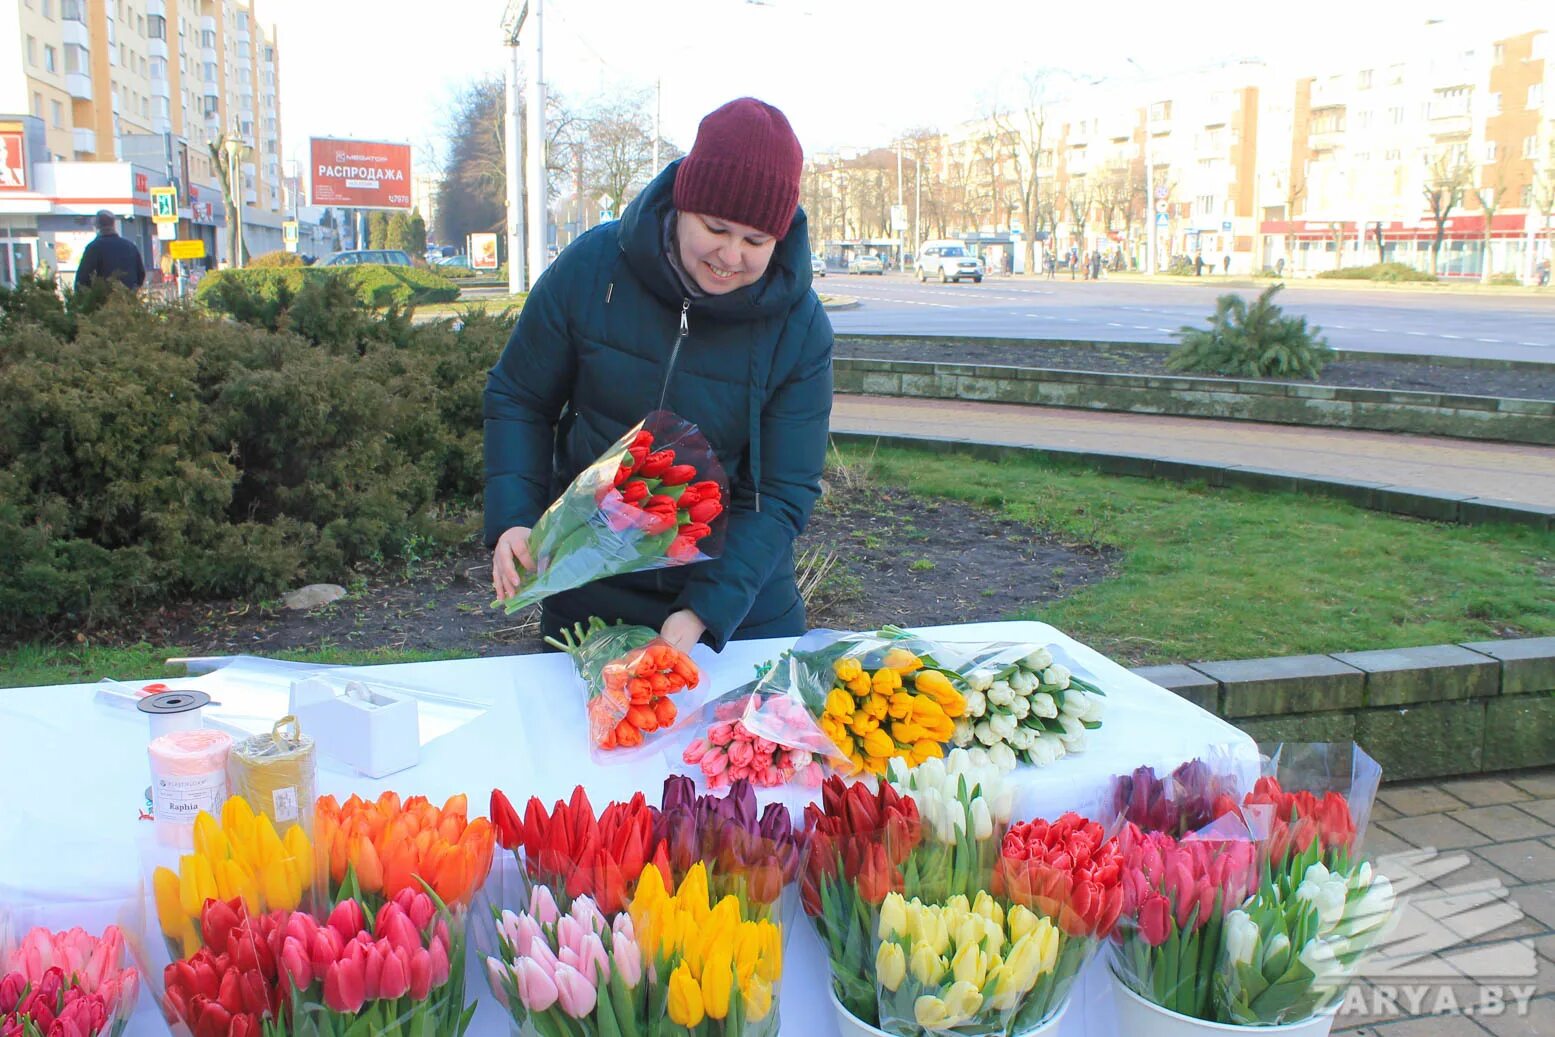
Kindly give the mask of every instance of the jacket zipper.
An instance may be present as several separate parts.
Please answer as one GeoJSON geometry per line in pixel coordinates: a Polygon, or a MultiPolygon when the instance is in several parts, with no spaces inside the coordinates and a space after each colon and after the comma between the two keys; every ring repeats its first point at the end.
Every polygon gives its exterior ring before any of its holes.
{"type": "MultiPolygon", "coordinates": [[[[661,386],[657,409],[663,411],[669,385],[681,346],[689,332],[688,324],[689,298],[683,298],[679,321],[679,329],[669,357],[661,386]]],[[[655,571],[655,589],[661,593],[665,591],[663,570],[655,571]]]]}
{"type": "Polygon", "coordinates": [[[679,329],[670,354],[661,386],[661,390],[658,401],[657,410],[663,410],[667,394],[668,387],[678,358],[678,354],[682,344],[688,334],[688,312],[690,304],[690,298],[683,299],[679,320],[679,329]]]}

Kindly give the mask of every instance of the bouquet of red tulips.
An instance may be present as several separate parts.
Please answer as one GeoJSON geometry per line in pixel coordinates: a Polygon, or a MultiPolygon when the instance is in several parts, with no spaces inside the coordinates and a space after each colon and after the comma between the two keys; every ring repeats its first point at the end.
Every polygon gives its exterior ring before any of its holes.
{"type": "Polygon", "coordinates": [[[647,735],[673,727],[679,714],[672,696],[700,684],[701,672],[689,656],[660,639],[657,632],[648,627],[622,624],[609,625],[594,616],[586,627],[579,625],[559,638],[546,638],[549,643],[569,654],[585,689],[591,749],[607,751],[640,747],[647,735]]]}
{"type": "Polygon", "coordinates": [[[528,545],[536,563],[536,573],[525,575],[519,593],[500,603],[510,613],[534,604],[548,596],[607,577],[706,560],[719,554],[729,485],[721,465],[699,429],[670,412],[655,411],[621,437],[612,448],[582,472],[536,522],[528,545]]]}
{"type": "Polygon", "coordinates": [[[531,797],[521,818],[501,789],[492,792],[490,812],[502,846],[515,854],[528,887],[547,886],[566,910],[577,897],[588,896],[607,916],[623,909],[629,897],[631,887],[654,851],[658,813],[639,791],[627,803],[611,802],[597,815],[584,789],[578,785],[567,802],[559,801],[548,812],[538,797],[531,797]]]}
{"type": "Polygon", "coordinates": [[[0,958],[0,1037],[52,1037],[57,1034],[73,1037],[116,1037],[123,1032],[138,1000],[140,976],[135,968],[124,966],[125,941],[117,926],[109,926],[99,939],[78,928],[58,934],[40,927],[31,928],[14,950],[0,958]]]}
{"type": "Polygon", "coordinates": [[[264,1037],[281,1024],[282,995],[276,934],[282,931],[289,913],[283,911],[251,916],[240,897],[229,901],[206,899],[198,919],[203,945],[188,958],[172,962],[164,971],[164,1006],[170,1022],[183,1022],[196,1037],[264,1037]]]}

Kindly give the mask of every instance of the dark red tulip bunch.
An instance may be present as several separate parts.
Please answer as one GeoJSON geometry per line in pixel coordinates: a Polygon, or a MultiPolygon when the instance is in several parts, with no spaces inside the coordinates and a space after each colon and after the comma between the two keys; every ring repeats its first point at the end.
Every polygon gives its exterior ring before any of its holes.
{"type": "Polygon", "coordinates": [[[517,595],[501,603],[510,614],[556,593],[607,577],[715,558],[721,546],[715,527],[726,508],[728,480],[706,437],[691,423],[661,410],[651,414],[576,477],[534,524],[528,543],[537,571],[524,574],[517,595]]]}
{"type": "Polygon", "coordinates": [[[318,1032],[343,1032],[353,1019],[368,1019],[372,1032],[448,1032],[444,1026],[456,1026],[463,999],[437,997],[450,980],[455,949],[445,917],[426,893],[403,890],[371,919],[357,900],[341,900],[324,924],[301,912],[292,914],[279,934],[279,965],[292,996],[292,1018],[319,1023],[318,1032]],[[339,1017],[333,1030],[321,1024],[319,1006],[339,1017]]]}
{"type": "Polygon", "coordinates": [[[1148,832],[1162,832],[1177,838],[1204,828],[1218,818],[1238,809],[1235,777],[1219,773],[1204,760],[1196,759],[1182,764],[1162,780],[1151,767],[1141,766],[1130,774],[1114,777],[1112,789],[1112,809],[1115,816],[1148,832]]]}
{"type": "Polygon", "coordinates": [[[872,1024],[878,1017],[873,943],[878,924],[880,906],[888,894],[918,886],[913,854],[922,839],[923,829],[917,802],[881,781],[878,791],[863,781],[847,782],[835,774],[821,784],[822,804],[806,807],[800,899],[828,950],[836,996],[856,1018],[872,1024]]]}
{"type": "Polygon", "coordinates": [[[777,901],[784,886],[798,876],[800,855],[799,845],[787,807],[772,803],[759,813],[754,787],[747,781],[735,781],[724,795],[697,795],[695,783],[687,776],[670,776],[664,785],[655,833],[654,859],[667,883],[678,884],[697,861],[706,862],[714,895],[735,894],[746,907],[766,907],[777,901]]]}
{"type": "Polygon", "coordinates": [[[558,801],[549,812],[537,797],[531,797],[521,819],[501,790],[492,791],[491,812],[502,845],[516,853],[522,850],[522,863],[526,876],[570,901],[584,895],[592,897],[601,911],[610,916],[625,907],[645,863],[652,855],[658,813],[639,792],[627,803],[610,803],[597,817],[584,789],[578,785],[568,802],[558,801]]]}
{"type": "Polygon", "coordinates": [[[0,979],[0,1037],[97,1037],[117,1021],[111,1017],[109,1005],[101,994],[87,992],[84,986],[55,966],[46,970],[36,983],[29,984],[21,972],[12,972],[0,979]]]}
{"type": "Polygon", "coordinates": [[[1316,840],[1320,842],[1323,857],[1348,856],[1355,843],[1357,828],[1348,800],[1338,792],[1329,791],[1319,797],[1306,790],[1287,792],[1275,777],[1261,777],[1243,802],[1247,808],[1268,807],[1273,814],[1268,837],[1270,862],[1277,866],[1294,855],[1306,852],[1316,840]]]}
{"type": "Polygon", "coordinates": [[[250,917],[240,897],[229,901],[207,900],[199,918],[204,946],[190,958],[170,963],[164,971],[165,1004],[173,1017],[184,1022],[196,1037],[263,1037],[265,1022],[280,1019],[281,998],[275,937],[285,924],[286,912],[250,917]]]}
{"type": "Polygon", "coordinates": [[[1123,907],[1123,855],[1115,841],[1106,838],[1100,825],[1070,811],[1052,823],[1041,819],[1014,824],[1003,839],[1000,858],[994,872],[993,893],[1052,920],[1066,937],[1103,939],[1109,937],[1123,907]]]}

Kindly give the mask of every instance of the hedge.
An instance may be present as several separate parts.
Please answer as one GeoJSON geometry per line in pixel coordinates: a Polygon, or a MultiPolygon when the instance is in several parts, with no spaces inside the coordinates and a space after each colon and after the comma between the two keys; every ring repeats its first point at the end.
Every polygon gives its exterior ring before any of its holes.
{"type": "Polygon", "coordinates": [[[236,597],[268,597],[302,581],[346,581],[354,567],[403,557],[425,544],[450,545],[467,536],[481,485],[482,443],[481,395],[485,376],[510,332],[512,318],[475,311],[418,326],[392,312],[377,320],[333,279],[301,287],[275,328],[214,315],[194,305],[151,311],[121,291],[97,307],[59,299],[51,282],[0,292],[0,627],[21,635],[108,622],[163,603],[236,597]]]}
{"type": "Polygon", "coordinates": [[[266,267],[216,271],[203,276],[196,294],[196,300],[213,309],[231,314],[255,305],[251,296],[263,303],[297,294],[305,285],[330,280],[338,280],[349,286],[363,305],[376,308],[401,307],[455,301],[460,289],[449,279],[431,271],[414,268],[371,264],[346,267],[266,267]]]}
{"type": "Polygon", "coordinates": [[[1368,280],[1387,282],[1433,282],[1439,280],[1435,275],[1419,271],[1405,264],[1396,262],[1367,265],[1319,272],[1315,277],[1322,279],[1368,280]]]}

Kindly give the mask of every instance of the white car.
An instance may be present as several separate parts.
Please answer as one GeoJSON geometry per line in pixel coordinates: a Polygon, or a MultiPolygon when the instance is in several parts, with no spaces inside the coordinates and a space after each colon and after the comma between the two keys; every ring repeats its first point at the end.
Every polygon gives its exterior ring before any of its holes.
{"type": "Polygon", "coordinates": [[[975,283],[980,283],[984,275],[982,264],[976,256],[969,253],[962,242],[953,240],[927,241],[914,263],[915,274],[920,283],[934,277],[943,283],[952,281],[971,280],[975,283]]]}
{"type": "Polygon", "coordinates": [[[826,276],[826,266],[823,258],[816,255],[812,255],[811,260],[812,273],[813,277],[822,277],[826,276]]]}

